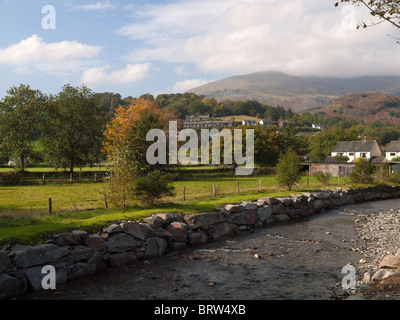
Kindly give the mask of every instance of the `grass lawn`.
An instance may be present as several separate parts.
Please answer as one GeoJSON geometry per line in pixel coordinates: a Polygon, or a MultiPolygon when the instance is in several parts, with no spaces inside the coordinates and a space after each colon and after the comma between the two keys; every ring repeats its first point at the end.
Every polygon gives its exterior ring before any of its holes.
{"type": "MultiPolygon", "coordinates": [[[[94,231],[108,224],[118,220],[140,220],[156,212],[178,212],[189,213],[213,211],[227,203],[238,203],[244,200],[251,201],[256,200],[264,196],[282,196],[310,191],[323,186],[313,177],[309,177],[309,186],[307,186],[307,179],[303,178],[299,186],[290,191],[277,188],[275,176],[252,176],[246,177],[198,178],[193,181],[175,181],[176,195],[163,199],[153,207],[147,207],[134,204],[128,209],[122,209],[110,207],[106,210],[102,193],[106,186],[106,183],[54,184],[31,186],[0,187],[0,243],[15,241],[22,243],[36,242],[42,240],[49,233],[79,228],[83,230],[94,231]],[[53,214],[48,213],[48,198],[52,198],[53,214]],[[183,201],[183,186],[186,191],[186,201],[183,201]],[[240,194],[237,193],[237,184],[239,180],[240,194]],[[213,195],[215,182],[217,195],[213,195]],[[262,183],[262,191],[260,191],[260,179],[262,183]]],[[[330,187],[339,187],[337,178],[331,178],[330,187]]],[[[347,182],[342,179],[342,184],[347,182]]]]}

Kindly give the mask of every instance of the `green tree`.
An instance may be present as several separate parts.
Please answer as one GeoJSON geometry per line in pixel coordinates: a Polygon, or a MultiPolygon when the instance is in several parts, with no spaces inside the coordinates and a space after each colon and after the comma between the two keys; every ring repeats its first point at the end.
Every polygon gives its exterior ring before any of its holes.
{"type": "Polygon", "coordinates": [[[350,175],[350,179],[352,182],[359,183],[368,183],[372,181],[373,179],[374,166],[366,161],[365,159],[359,158],[355,160],[355,163],[353,171],[350,175]]]}
{"type": "Polygon", "coordinates": [[[75,166],[82,165],[99,161],[101,156],[102,141],[102,137],[108,118],[108,114],[106,108],[100,104],[97,98],[87,86],[73,87],[69,85],[65,85],[62,91],[56,96],[52,98],[46,109],[46,116],[43,127],[43,132],[40,140],[43,146],[48,160],[59,167],[68,168],[72,174],[75,166]]]}
{"type": "Polygon", "coordinates": [[[40,124],[43,118],[43,111],[47,98],[45,95],[38,90],[31,89],[29,85],[22,84],[18,87],[13,86],[7,91],[8,95],[0,101],[0,152],[5,157],[14,158],[20,166],[22,172],[24,171],[26,158],[33,153],[33,143],[37,139],[40,132],[40,124]]]}
{"type": "Polygon", "coordinates": [[[279,158],[278,163],[276,167],[277,173],[277,180],[280,186],[286,186],[289,191],[292,189],[293,185],[299,181],[302,177],[301,168],[301,163],[299,157],[296,152],[292,150],[288,150],[287,152],[282,154],[279,158]]]}
{"type": "Polygon", "coordinates": [[[133,190],[133,194],[139,199],[143,201],[148,204],[153,205],[156,200],[161,198],[164,196],[173,196],[175,188],[171,183],[173,177],[169,175],[163,175],[158,171],[154,171],[143,177],[138,178],[134,186],[133,190]]]}

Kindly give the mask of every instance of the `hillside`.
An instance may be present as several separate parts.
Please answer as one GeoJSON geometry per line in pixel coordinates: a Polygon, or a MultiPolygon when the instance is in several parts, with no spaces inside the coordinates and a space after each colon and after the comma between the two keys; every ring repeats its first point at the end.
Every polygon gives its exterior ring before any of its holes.
{"type": "Polygon", "coordinates": [[[360,93],[353,93],[342,96],[334,100],[331,105],[317,110],[319,112],[323,112],[328,117],[334,117],[338,116],[347,120],[356,120],[363,119],[366,124],[373,122],[390,123],[396,125],[400,125],[400,98],[381,92],[364,92],[360,93]]]}
{"type": "Polygon", "coordinates": [[[266,72],[246,75],[236,76],[212,82],[196,88],[187,91],[199,95],[203,95],[220,101],[229,99],[233,101],[242,100],[255,100],[261,103],[273,106],[280,105],[287,109],[290,108],[295,112],[301,112],[309,109],[325,107],[333,103],[336,98],[349,93],[374,91],[385,92],[391,95],[400,97],[400,76],[374,76],[351,78],[317,77],[302,77],[292,76],[279,72],[266,72]]]}

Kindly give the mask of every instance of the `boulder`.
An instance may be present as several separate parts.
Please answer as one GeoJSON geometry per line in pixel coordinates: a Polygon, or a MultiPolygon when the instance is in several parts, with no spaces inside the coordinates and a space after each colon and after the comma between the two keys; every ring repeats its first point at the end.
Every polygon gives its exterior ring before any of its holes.
{"type": "Polygon", "coordinates": [[[393,275],[397,275],[399,273],[394,272],[393,270],[385,269],[381,269],[377,271],[372,278],[373,281],[376,281],[381,280],[385,278],[387,278],[393,275]]]}
{"type": "Polygon", "coordinates": [[[146,237],[141,226],[138,222],[129,222],[121,224],[122,229],[124,232],[129,234],[141,240],[146,240],[146,237]]]}
{"type": "Polygon", "coordinates": [[[214,212],[208,212],[210,213],[205,213],[195,214],[185,215],[185,220],[188,225],[193,228],[198,228],[207,226],[223,222],[225,222],[225,219],[222,213],[214,212]]]}
{"type": "Polygon", "coordinates": [[[268,206],[265,206],[257,208],[256,212],[260,221],[263,223],[264,223],[272,216],[272,212],[270,207],[268,206]]]}
{"type": "Polygon", "coordinates": [[[0,273],[4,272],[8,267],[11,262],[11,260],[9,256],[6,252],[0,252],[0,273]]]}
{"type": "Polygon", "coordinates": [[[142,246],[142,242],[135,240],[135,238],[134,237],[125,233],[117,233],[112,235],[111,235],[106,244],[107,250],[110,253],[120,253],[128,251],[133,251],[138,248],[142,246]]]}
{"type": "Polygon", "coordinates": [[[184,220],[184,215],[180,213],[157,213],[156,216],[162,219],[164,225],[167,224],[178,221],[183,222],[184,220]]]}
{"type": "Polygon", "coordinates": [[[379,267],[381,269],[399,269],[400,267],[400,256],[396,256],[388,255],[380,262],[379,267]]]}
{"type": "Polygon", "coordinates": [[[206,243],[208,241],[208,237],[207,233],[203,230],[196,230],[198,231],[191,232],[189,236],[189,241],[191,245],[197,245],[206,243]]]}
{"type": "Polygon", "coordinates": [[[113,224],[103,229],[103,232],[106,233],[110,234],[122,232],[123,231],[120,225],[117,224],[113,224]]]}
{"type": "Polygon", "coordinates": [[[140,227],[141,226],[143,234],[144,234],[145,239],[151,238],[154,237],[154,230],[149,224],[145,223],[139,223],[140,227]]]}
{"type": "Polygon", "coordinates": [[[147,239],[146,244],[145,258],[151,258],[157,256],[163,255],[168,244],[166,240],[156,237],[152,238],[147,239]]]}
{"type": "Polygon", "coordinates": [[[90,259],[92,257],[93,253],[92,249],[89,248],[85,246],[79,245],[71,248],[70,253],[69,257],[68,255],[69,260],[73,261],[74,262],[82,261],[90,259]]]}
{"type": "Polygon", "coordinates": [[[8,274],[0,273],[0,300],[7,299],[17,296],[25,292],[26,290],[24,283],[20,280],[9,275],[8,274]]]}
{"type": "Polygon", "coordinates": [[[126,265],[131,264],[137,261],[138,260],[136,254],[133,252],[127,252],[123,253],[111,254],[108,260],[111,267],[120,267],[126,265]]]}
{"type": "Polygon", "coordinates": [[[223,223],[219,223],[213,226],[213,238],[216,239],[220,238],[221,237],[229,236],[240,233],[239,232],[239,231],[236,226],[236,225],[229,223],[225,222],[223,223]]]}
{"type": "Polygon", "coordinates": [[[154,228],[153,235],[154,233],[154,237],[162,238],[167,240],[171,240],[173,237],[172,233],[166,230],[165,228],[161,227],[156,227],[158,228],[154,228]]]}
{"type": "MultiPolygon", "coordinates": [[[[46,274],[42,272],[42,267],[38,266],[39,267],[32,267],[24,270],[30,289],[34,291],[38,291],[42,289],[42,282],[43,278],[46,274]]],[[[57,280],[57,276],[56,274],[56,278],[57,280]]]]}
{"type": "Polygon", "coordinates": [[[84,241],[84,245],[93,250],[93,252],[104,251],[106,248],[106,244],[102,237],[99,235],[91,235],[86,239],[84,241]]]}
{"type": "Polygon", "coordinates": [[[74,230],[66,236],[65,239],[69,244],[74,245],[79,245],[83,243],[83,241],[89,237],[88,233],[84,231],[78,230],[74,230]]]}
{"type": "Polygon", "coordinates": [[[14,262],[17,267],[23,268],[27,268],[35,266],[42,265],[52,262],[54,262],[61,258],[65,256],[71,252],[67,249],[53,244],[43,244],[38,246],[27,247],[24,249],[15,252],[14,262]]]}
{"type": "Polygon", "coordinates": [[[103,253],[99,252],[95,252],[91,258],[87,261],[88,267],[90,270],[94,270],[97,271],[105,269],[107,266],[104,259],[103,253]]]}
{"type": "Polygon", "coordinates": [[[260,202],[264,202],[264,204],[273,205],[277,204],[281,204],[281,201],[279,199],[271,197],[264,197],[257,200],[260,202]]]}
{"type": "Polygon", "coordinates": [[[173,242],[185,242],[189,229],[188,225],[186,223],[180,222],[173,222],[167,227],[167,231],[171,233],[173,242]]]}
{"type": "Polygon", "coordinates": [[[255,202],[250,202],[242,201],[241,205],[243,206],[245,210],[256,210],[258,206],[259,205],[255,202]]]}
{"type": "Polygon", "coordinates": [[[237,225],[254,225],[259,219],[258,214],[257,216],[256,210],[246,210],[245,212],[237,213],[233,213],[231,214],[232,222],[237,225]]]}
{"type": "Polygon", "coordinates": [[[246,209],[241,205],[236,205],[227,204],[224,208],[227,212],[232,213],[239,213],[244,211],[246,209]]]}
{"type": "Polygon", "coordinates": [[[161,227],[164,225],[164,220],[158,216],[154,215],[152,215],[152,216],[144,218],[143,221],[150,225],[150,226],[154,228],[161,227]]]}

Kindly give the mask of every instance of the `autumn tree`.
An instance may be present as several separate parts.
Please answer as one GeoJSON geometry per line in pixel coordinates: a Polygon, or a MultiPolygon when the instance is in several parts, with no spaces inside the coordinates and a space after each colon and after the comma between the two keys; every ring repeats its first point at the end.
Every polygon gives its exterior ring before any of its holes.
{"type": "Polygon", "coordinates": [[[21,171],[24,171],[26,158],[33,152],[33,143],[38,137],[40,130],[39,126],[43,118],[43,111],[47,98],[45,95],[38,90],[31,89],[29,85],[22,84],[18,87],[14,86],[7,91],[8,95],[0,101],[0,152],[5,157],[14,158],[20,166],[21,171]]]}
{"type": "MultiPolygon", "coordinates": [[[[155,179],[141,179],[151,174],[154,171],[161,168],[160,165],[152,165],[147,161],[146,154],[147,150],[154,142],[147,141],[146,137],[148,132],[152,129],[162,129],[166,128],[168,117],[166,113],[161,111],[157,103],[150,99],[138,98],[133,100],[128,106],[120,106],[116,111],[114,116],[108,124],[104,134],[104,150],[108,157],[113,163],[113,169],[111,173],[108,193],[112,202],[118,206],[126,206],[128,200],[133,199],[135,195],[141,194],[138,190],[146,191],[150,190],[149,185],[155,179]],[[136,184],[140,180],[142,188],[141,190],[136,184]]],[[[148,196],[149,201],[153,201],[152,196],[148,196]]],[[[160,190],[153,189],[159,194],[160,190]]]]}

